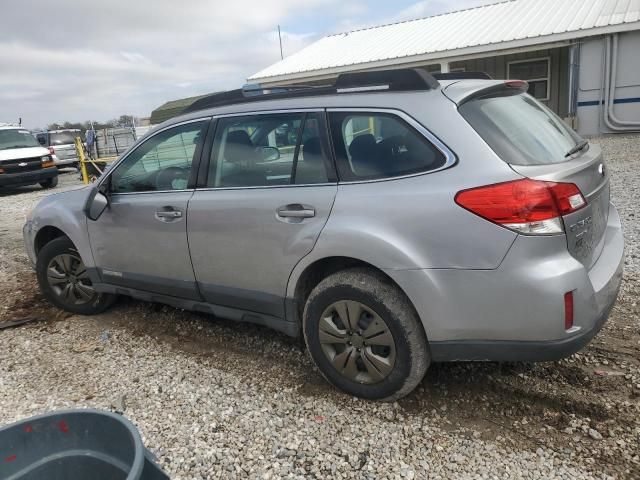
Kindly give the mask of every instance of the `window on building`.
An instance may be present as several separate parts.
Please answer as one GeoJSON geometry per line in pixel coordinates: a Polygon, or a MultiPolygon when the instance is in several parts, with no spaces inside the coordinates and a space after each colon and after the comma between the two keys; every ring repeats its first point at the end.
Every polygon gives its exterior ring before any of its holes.
{"type": "Polygon", "coordinates": [[[512,79],[526,80],[529,84],[528,93],[537,99],[545,101],[549,99],[550,71],[550,58],[541,58],[508,62],[507,78],[512,79]]]}

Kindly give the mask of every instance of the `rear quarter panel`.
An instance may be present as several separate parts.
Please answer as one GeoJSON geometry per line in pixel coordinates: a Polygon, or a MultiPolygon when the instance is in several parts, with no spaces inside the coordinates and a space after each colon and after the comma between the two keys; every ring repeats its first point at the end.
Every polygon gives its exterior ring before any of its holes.
{"type": "Polygon", "coordinates": [[[352,257],[386,270],[427,269],[494,269],[498,267],[517,235],[513,232],[493,224],[458,206],[454,200],[456,192],[467,188],[521,178],[496,155],[458,113],[456,105],[438,91],[421,97],[417,95],[396,95],[393,108],[403,111],[414,118],[443,142],[457,156],[457,164],[445,170],[402,178],[356,183],[340,183],[331,215],[313,250],[294,270],[288,294],[292,294],[298,277],[308,265],[322,258],[333,256],[352,257]]]}

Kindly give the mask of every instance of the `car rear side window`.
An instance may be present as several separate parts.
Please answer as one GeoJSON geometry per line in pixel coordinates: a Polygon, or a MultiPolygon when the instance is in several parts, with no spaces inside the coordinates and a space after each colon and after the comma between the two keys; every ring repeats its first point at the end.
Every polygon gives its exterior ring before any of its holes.
{"type": "Polygon", "coordinates": [[[521,94],[503,94],[481,97],[467,102],[460,106],[459,110],[462,115],[495,152],[507,163],[515,165],[538,165],[559,163],[568,160],[567,153],[583,140],[554,113],[547,107],[529,95],[521,94]]]}
{"type": "Polygon", "coordinates": [[[207,186],[213,188],[258,187],[297,184],[316,184],[329,182],[327,147],[323,137],[326,130],[323,116],[317,113],[288,113],[284,114],[263,114],[223,118],[218,121],[207,182],[207,186]]]}
{"type": "Polygon", "coordinates": [[[352,181],[389,178],[434,170],[443,166],[446,161],[445,155],[418,132],[401,119],[393,114],[373,112],[331,112],[330,123],[340,181],[352,181]]]}

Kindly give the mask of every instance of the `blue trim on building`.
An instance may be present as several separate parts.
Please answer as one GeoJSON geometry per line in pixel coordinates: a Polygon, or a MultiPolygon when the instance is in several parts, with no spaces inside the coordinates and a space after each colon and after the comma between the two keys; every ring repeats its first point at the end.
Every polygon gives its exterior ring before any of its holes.
{"type": "MultiPolygon", "coordinates": [[[[614,104],[638,103],[640,103],[640,97],[631,97],[633,98],[628,98],[614,99],[614,104]]],[[[593,101],[588,101],[578,102],[577,107],[592,106],[596,106],[600,104],[605,102],[603,101],[601,102],[597,100],[593,101]]]]}

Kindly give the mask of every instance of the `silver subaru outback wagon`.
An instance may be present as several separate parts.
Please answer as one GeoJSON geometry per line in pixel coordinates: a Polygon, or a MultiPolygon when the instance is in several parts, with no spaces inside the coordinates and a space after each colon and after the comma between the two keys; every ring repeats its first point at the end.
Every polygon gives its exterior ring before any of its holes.
{"type": "Polygon", "coordinates": [[[351,394],[372,399],[394,400],[407,394],[420,382],[431,362],[464,360],[539,361],[559,359],[580,350],[600,330],[614,304],[621,281],[624,245],[619,214],[610,202],[609,177],[600,148],[579,137],[550,110],[526,93],[527,82],[432,76],[418,69],[341,75],[332,86],[274,90],[244,89],[206,97],[138,141],[93,187],[47,196],[31,213],[24,228],[25,243],[45,298],[62,309],[81,314],[101,313],[122,295],[271,327],[292,336],[303,336],[314,363],[330,383],[351,394]]]}

